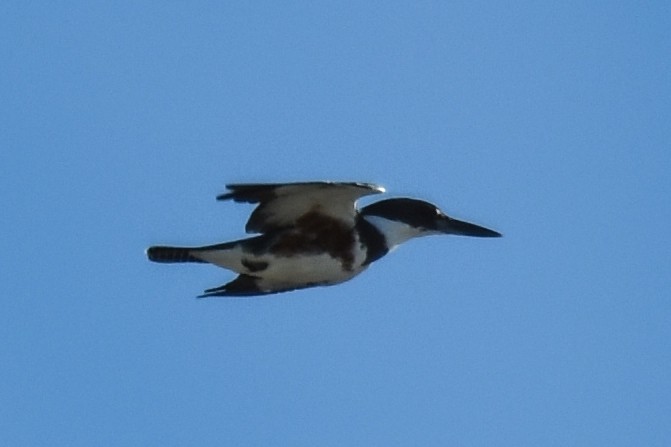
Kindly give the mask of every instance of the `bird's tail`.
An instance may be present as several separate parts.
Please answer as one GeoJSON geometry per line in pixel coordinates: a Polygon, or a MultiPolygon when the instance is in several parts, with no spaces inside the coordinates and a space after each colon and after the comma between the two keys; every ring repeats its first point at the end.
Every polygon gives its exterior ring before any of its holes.
{"type": "Polygon", "coordinates": [[[193,262],[202,263],[206,262],[192,255],[192,253],[199,249],[191,247],[181,247],[159,246],[152,246],[147,249],[146,252],[148,259],[154,262],[163,263],[184,263],[193,262]]]}
{"type": "Polygon", "coordinates": [[[213,263],[224,267],[229,268],[226,264],[219,264],[216,257],[226,254],[231,250],[239,246],[241,241],[234,241],[213,245],[194,247],[151,246],[146,251],[147,256],[151,261],[161,263],[213,263]],[[214,259],[211,254],[215,255],[214,259]]]}

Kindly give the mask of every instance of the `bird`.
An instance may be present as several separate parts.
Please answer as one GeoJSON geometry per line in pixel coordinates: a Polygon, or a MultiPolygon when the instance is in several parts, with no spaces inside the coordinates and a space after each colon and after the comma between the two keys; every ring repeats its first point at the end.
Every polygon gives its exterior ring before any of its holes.
{"type": "Polygon", "coordinates": [[[267,295],[312,287],[334,285],[352,279],[402,243],[417,237],[442,234],[478,237],[501,237],[500,233],[478,225],[449,217],[436,206],[420,199],[403,197],[381,200],[358,209],[355,202],[362,197],[386,192],[383,187],[371,183],[355,182],[309,181],[311,182],[227,184],[227,192],[217,196],[217,200],[251,204],[256,205],[245,226],[245,231],[256,236],[213,245],[191,247],[151,246],[145,251],[149,260],[159,263],[209,263],[237,273],[237,277],[224,285],[206,290],[198,297],[243,297],[267,295]]]}

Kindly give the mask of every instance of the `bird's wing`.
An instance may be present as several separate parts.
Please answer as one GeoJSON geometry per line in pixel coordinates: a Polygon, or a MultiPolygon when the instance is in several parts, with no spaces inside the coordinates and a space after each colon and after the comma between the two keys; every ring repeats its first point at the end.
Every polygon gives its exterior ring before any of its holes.
{"type": "Polygon", "coordinates": [[[265,279],[244,274],[241,274],[232,281],[222,286],[205,290],[203,294],[198,298],[219,297],[249,297],[267,295],[296,290],[317,285],[315,284],[298,285],[274,280],[265,279]]]}
{"type": "Polygon", "coordinates": [[[310,182],[300,183],[270,184],[231,184],[227,185],[229,192],[219,195],[216,200],[232,200],[239,202],[258,204],[250,216],[245,228],[248,233],[263,233],[279,228],[295,225],[296,221],[308,213],[312,212],[338,219],[351,226],[355,223],[356,212],[355,203],[360,197],[384,192],[384,188],[376,185],[364,183],[310,182]]]}

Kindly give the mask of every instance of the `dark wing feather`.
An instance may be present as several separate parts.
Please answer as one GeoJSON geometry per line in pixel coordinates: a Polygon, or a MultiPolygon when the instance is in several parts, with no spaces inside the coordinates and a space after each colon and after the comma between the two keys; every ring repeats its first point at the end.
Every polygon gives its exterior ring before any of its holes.
{"type": "Polygon", "coordinates": [[[356,213],[355,202],[362,196],[384,192],[383,188],[372,184],[349,182],[300,182],[302,183],[270,184],[233,184],[227,185],[229,192],[219,195],[217,200],[233,200],[237,202],[259,204],[252,213],[245,227],[248,233],[263,233],[294,225],[299,218],[310,212],[315,212],[344,221],[348,225],[354,226],[356,213]]]}
{"type": "Polygon", "coordinates": [[[300,286],[277,283],[273,283],[273,281],[265,281],[261,278],[256,277],[244,274],[241,274],[232,281],[222,286],[205,290],[198,298],[218,297],[249,297],[273,294],[290,291],[313,286],[309,285],[300,286]]]}

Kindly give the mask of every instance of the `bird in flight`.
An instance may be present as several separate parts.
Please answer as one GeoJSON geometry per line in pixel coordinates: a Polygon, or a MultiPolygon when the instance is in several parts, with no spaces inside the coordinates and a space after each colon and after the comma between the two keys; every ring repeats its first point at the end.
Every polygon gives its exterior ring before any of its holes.
{"type": "Polygon", "coordinates": [[[227,184],[228,192],[218,196],[216,200],[250,203],[256,205],[245,227],[247,233],[257,233],[254,237],[213,245],[193,247],[151,246],[146,251],[149,260],[160,263],[210,263],[239,274],[234,280],[222,286],[205,290],[203,297],[264,295],[317,286],[327,286],[344,282],[363,272],[373,262],[379,259],[400,244],[412,238],[429,235],[446,234],[480,237],[500,237],[501,233],[449,217],[433,204],[413,198],[390,198],[357,209],[356,202],[361,197],[385,192],[384,188],[373,184],[349,182],[301,182],[297,183],[255,184],[227,184]]]}

